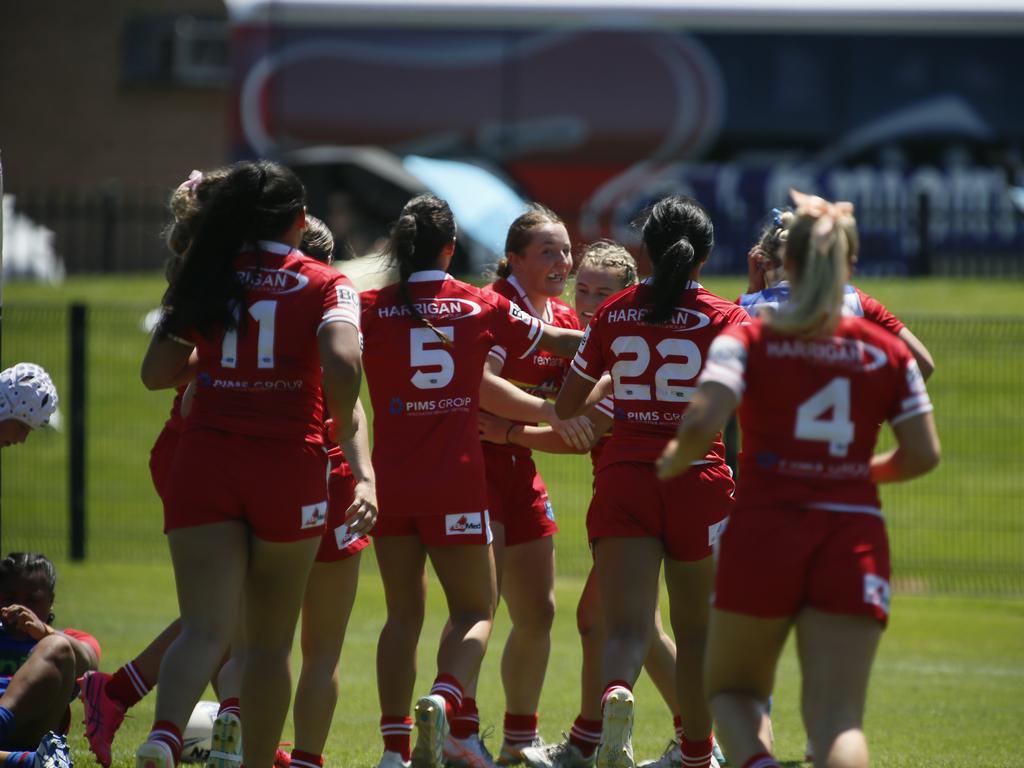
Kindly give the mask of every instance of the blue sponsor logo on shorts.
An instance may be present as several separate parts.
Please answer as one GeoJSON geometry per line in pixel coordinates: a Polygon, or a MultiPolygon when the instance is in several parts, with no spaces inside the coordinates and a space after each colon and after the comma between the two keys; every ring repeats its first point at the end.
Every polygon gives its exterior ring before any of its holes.
{"type": "Polygon", "coordinates": [[[395,397],[390,400],[389,406],[389,410],[391,414],[398,415],[403,413],[405,406],[404,402],[398,397],[395,397]]]}
{"type": "Polygon", "coordinates": [[[555,517],[552,505],[550,500],[545,500],[544,504],[546,516],[553,522],[555,521],[555,517]]]}

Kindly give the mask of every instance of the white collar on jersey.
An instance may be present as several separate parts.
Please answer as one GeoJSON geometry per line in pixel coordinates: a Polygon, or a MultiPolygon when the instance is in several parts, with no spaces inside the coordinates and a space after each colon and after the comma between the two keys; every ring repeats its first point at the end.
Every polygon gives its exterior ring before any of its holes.
{"type": "Polygon", "coordinates": [[[274,241],[260,240],[256,244],[260,250],[284,256],[288,255],[294,249],[287,244],[274,241]]]}
{"type": "MultiPolygon", "coordinates": [[[[698,282],[691,280],[689,280],[682,290],[689,290],[700,289],[704,287],[698,282]]],[[[645,285],[653,285],[653,277],[649,277],[640,281],[640,284],[645,285]]]]}
{"type": "Polygon", "coordinates": [[[514,275],[509,275],[506,279],[511,284],[518,294],[524,306],[531,315],[549,324],[553,321],[553,313],[550,300],[545,300],[544,311],[539,313],[536,308],[530,300],[524,288],[514,275]]]}
{"type": "Polygon", "coordinates": [[[450,275],[446,272],[442,270],[424,270],[411,273],[407,282],[421,282],[442,281],[450,279],[450,275]]]}

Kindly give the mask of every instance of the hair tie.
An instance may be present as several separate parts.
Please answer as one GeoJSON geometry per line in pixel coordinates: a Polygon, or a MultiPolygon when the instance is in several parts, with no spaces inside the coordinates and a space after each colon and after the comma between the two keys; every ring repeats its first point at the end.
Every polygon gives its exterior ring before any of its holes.
{"type": "Polygon", "coordinates": [[[186,180],[179,185],[178,190],[186,189],[194,194],[197,187],[200,184],[204,177],[201,171],[193,169],[186,180]]]}

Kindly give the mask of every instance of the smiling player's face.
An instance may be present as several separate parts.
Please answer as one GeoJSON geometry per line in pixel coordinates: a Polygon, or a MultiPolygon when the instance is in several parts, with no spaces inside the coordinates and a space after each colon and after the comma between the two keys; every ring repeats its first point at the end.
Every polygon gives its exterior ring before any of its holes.
{"type": "Polygon", "coordinates": [[[530,296],[541,297],[556,297],[562,295],[568,275],[572,267],[571,243],[565,226],[560,223],[546,223],[532,229],[530,243],[519,253],[510,254],[510,262],[513,274],[530,296]]]}

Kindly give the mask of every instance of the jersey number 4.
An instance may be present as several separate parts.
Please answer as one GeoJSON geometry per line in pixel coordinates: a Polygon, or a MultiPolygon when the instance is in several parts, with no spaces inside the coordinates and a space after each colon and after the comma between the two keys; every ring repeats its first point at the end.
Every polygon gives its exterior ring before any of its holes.
{"type": "MultiPolygon", "coordinates": [[[[253,303],[248,309],[249,314],[259,325],[257,344],[257,367],[261,369],[273,368],[275,363],[274,352],[275,320],[277,304],[277,300],[263,300],[253,303]]],[[[232,330],[225,333],[222,345],[221,367],[233,369],[237,367],[238,353],[238,335],[237,330],[232,330]]],[[[236,305],[235,310],[236,319],[240,316],[236,305]]]]}
{"type": "MultiPolygon", "coordinates": [[[[695,390],[693,386],[683,386],[678,382],[691,381],[700,373],[702,361],[699,347],[692,340],[676,338],[667,338],[658,342],[654,348],[664,362],[655,370],[655,400],[666,402],[688,402],[695,390]]],[[[626,381],[642,377],[651,363],[651,349],[647,341],[641,336],[619,336],[612,342],[611,348],[617,357],[629,355],[630,359],[618,359],[611,369],[615,400],[652,400],[650,385],[626,381]]]]}
{"type": "MultiPolygon", "coordinates": [[[[455,373],[454,359],[448,350],[443,347],[444,343],[432,328],[412,328],[410,332],[410,365],[416,370],[410,380],[418,389],[442,389],[451,382],[455,373]]],[[[454,326],[444,326],[437,329],[450,339],[454,339],[454,326]]]]}
{"type": "Polygon", "coordinates": [[[795,438],[803,440],[829,443],[829,454],[834,457],[847,456],[849,445],[854,440],[854,423],[850,418],[851,386],[850,379],[845,377],[836,377],[800,405],[796,411],[795,438]]]}

